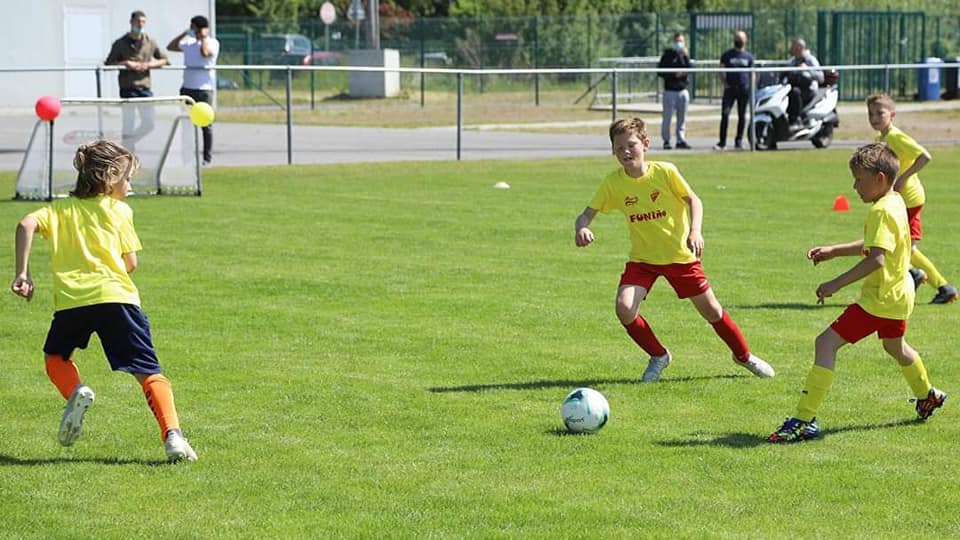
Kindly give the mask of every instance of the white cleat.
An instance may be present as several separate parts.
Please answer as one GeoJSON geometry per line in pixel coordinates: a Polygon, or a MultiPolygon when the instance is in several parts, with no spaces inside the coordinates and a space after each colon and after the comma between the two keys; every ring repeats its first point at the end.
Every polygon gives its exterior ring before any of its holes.
{"type": "Polygon", "coordinates": [[[94,401],[95,395],[91,388],[82,384],[78,384],[72,392],[66,404],[59,428],[59,442],[64,446],[70,446],[74,444],[81,434],[82,423],[85,412],[94,401]]]}
{"type": "Polygon", "coordinates": [[[197,455],[187,440],[179,429],[171,429],[167,434],[165,441],[165,451],[169,462],[174,463],[179,462],[184,460],[189,461],[197,461],[197,455]]]}
{"type": "Polygon", "coordinates": [[[672,356],[668,350],[664,355],[650,357],[647,368],[645,370],[642,376],[642,382],[645,383],[655,382],[659,380],[662,372],[672,361],[672,356]]]}
{"type": "Polygon", "coordinates": [[[758,377],[763,378],[771,378],[775,376],[775,371],[767,362],[752,354],[750,354],[747,361],[743,362],[734,359],[735,363],[743,367],[758,377]]]}

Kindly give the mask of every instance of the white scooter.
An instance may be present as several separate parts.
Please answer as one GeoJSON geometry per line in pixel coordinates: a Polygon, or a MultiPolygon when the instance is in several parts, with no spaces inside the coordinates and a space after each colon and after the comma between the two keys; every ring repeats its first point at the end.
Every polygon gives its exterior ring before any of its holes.
{"type": "Polygon", "coordinates": [[[755,94],[754,124],[753,128],[755,149],[760,150],[775,150],[779,142],[810,140],[816,148],[826,148],[832,143],[833,131],[839,124],[839,118],[836,111],[839,95],[836,85],[837,79],[836,72],[826,72],[824,85],[817,90],[815,95],[809,103],[802,107],[799,117],[800,122],[794,126],[790,124],[787,112],[792,86],[789,81],[796,72],[792,72],[791,76],[785,77],[779,83],[759,88],[755,94]]]}

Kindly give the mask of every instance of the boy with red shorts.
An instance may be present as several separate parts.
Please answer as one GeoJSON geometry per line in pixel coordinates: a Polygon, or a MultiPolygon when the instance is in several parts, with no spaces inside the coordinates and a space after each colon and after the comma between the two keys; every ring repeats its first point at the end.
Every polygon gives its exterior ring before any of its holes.
{"type": "Polygon", "coordinates": [[[591,202],[575,220],[575,245],[585,247],[594,241],[594,235],[589,226],[598,212],[620,211],[626,218],[631,240],[630,258],[620,279],[616,303],[617,316],[633,341],[651,357],[641,381],[654,383],[672,360],[671,353],[662,345],[645,319],[639,313],[639,307],[659,277],[665,277],[680,299],[689,298],[702,317],[707,320],[732,352],[735,363],[759,377],[773,377],[775,372],[769,364],[752,354],[739,328],[716,298],[700,263],[704,242],[701,232],[703,204],[672,163],[644,160],[650,143],[642,119],[620,119],[611,125],[609,132],[613,153],[621,165],[619,169],[607,175],[591,202]]]}
{"type": "Polygon", "coordinates": [[[876,332],[886,352],[898,362],[904,377],[916,397],[916,414],[924,421],[945,403],[946,394],[932,386],[920,356],[904,339],[907,321],[913,309],[915,290],[909,274],[911,246],[910,229],[904,200],[894,187],[899,165],[896,154],[886,144],[876,143],[859,148],[851,157],[849,166],[854,177],[854,188],[864,202],[871,204],[866,221],[863,240],[842,244],[812,248],[806,255],[815,265],[838,256],[863,256],[852,268],[832,280],[820,284],[816,291],[820,303],[854,281],[864,280],[860,295],[815,341],[815,362],[807,378],[795,415],[769,436],[768,441],[776,443],[796,442],[817,437],[820,431],[815,417],[833,382],[837,350],[849,343],[854,343],[876,332]]]}

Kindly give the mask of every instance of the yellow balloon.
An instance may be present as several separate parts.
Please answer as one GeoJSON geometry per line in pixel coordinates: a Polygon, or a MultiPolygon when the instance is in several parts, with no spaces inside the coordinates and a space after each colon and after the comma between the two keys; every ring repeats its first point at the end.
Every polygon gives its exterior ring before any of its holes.
{"type": "Polygon", "coordinates": [[[192,123],[199,127],[206,127],[213,123],[215,115],[213,108],[208,103],[202,102],[197,102],[190,108],[189,115],[192,123]]]}

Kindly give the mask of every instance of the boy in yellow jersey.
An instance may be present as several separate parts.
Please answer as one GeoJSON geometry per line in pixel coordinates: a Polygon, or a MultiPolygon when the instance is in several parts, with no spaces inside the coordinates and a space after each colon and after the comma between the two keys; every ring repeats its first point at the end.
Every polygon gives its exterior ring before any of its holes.
{"type": "Polygon", "coordinates": [[[896,113],[894,100],[887,94],[873,94],[866,99],[870,126],[879,132],[876,142],[885,142],[896,154],[900,163],[900,168],[894,181],[893,189],[902,195],[907,209],[912,243],[910,262],[912,266],[910,273],[916,287],[927,281],[938,291],[930,303],[935,304],[947,304],[955,301],[959,295],[957,289],[948,282],[929,259],[919,250],[918,245],[922,237],[921,212],[925,203],[925,192],[917,173],[931,160],[930,153],[911,137],[893,125],[896,113]]]}
{"type": "Polygon", "coordinates": [[[816,416],[833,382],[837,350],[849,343],[854,343],[875,332],[882,342],[884,350],[897,361],[906,380],[916,398],[916,414],[924,421],[945,403],[946,394],[932,386],[920,356],[904,339],[907,322],[913,308],[915,292],[908,274],[911,244],[906,207],[900,194],[892,188],[899,166],[896,154],[885,144],[875,143],[860,148],[850,157],[849,166],[854,177],[854,187],[863,202],[871,204],[867,217],[863,239],[849,243],[811,248],[807,256],[815,265],[839,256],[862,256],[851,269],[831,280],[820,284],[816,291],[819,304],[847,285],[863,279],[860,296],[825,330],[816,338],[814,365],[808,375],[795,415],[769,436],[768,441],[776,443],[796,442],[817,437],[820,431],[816,416]]]}
{"type": "Polygon", "coordinates": [[[703,211],[702,203],[672,163],[644,160],[650,143],[642,119],[634,118],[615,121],[609,130],[613,153],[622,167],[607,175],[590,203],[575,220],[575,245],[584,247],[594,242],[594,235],[589,226],[597,213],[621,212],[626,218],[632,245],[628,262],[620,279],[616,302],[616,314],[629,335],[650,357],[642,378],[642,382],[656,382],[672,360],[671,353],[662,345],[645,319],[639,313],[639,307],[659,277],[664,277],[681,299],[689,298],[701,316],[711,324],[714,330],[732,351],[735,362],[759,377],[773,377],[775,373],[770,365],[752,354],[739,328],[716,298],[700,263],[704,242],[701,230],[703,211]]]}
{"type": "Polygon", "coordinates": [[[70,447],[79,437],[85,412],[94,400],[94,392],[82,382],[72,356],[76,348],[85,349],[93,332],[97,333],[112,369],[132,374],[136,378],[159,425],[168,461],[197,460],[196,454],[181,431],[170,382],[162,373],[153,345],[147,316],[141,311],[139,293],[129,276],[137,267],[141,244],[134,227],[132,210],[124,201],[130,190],[130,179],[139,167],[139,160],[126,149],[112,142],[102,140],[79,147],[73,165],[78,171],[77,183],[69,198],[59,200],[26,216],[19,222],[16,232],[15,277],[10,290],[30,301],[35,291],[28,264],[34,232],[50,241],[55,313],[43,348],[48,377],[67,401],[59,429],[60,444],[70,447]]]}

